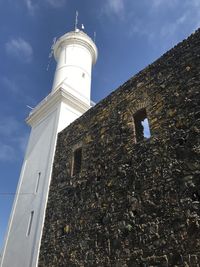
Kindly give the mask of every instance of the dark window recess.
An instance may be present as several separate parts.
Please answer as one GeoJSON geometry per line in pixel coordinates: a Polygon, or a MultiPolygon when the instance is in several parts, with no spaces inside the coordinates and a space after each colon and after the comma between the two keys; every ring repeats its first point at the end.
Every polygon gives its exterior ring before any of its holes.
{"type": "Polygon", "coordinates": [[[30,217],[29,220],[27,232],[27,236],[29,236],[31,232],[32,225],[33,221],[34,211],[31,211],[30,217]]]}
{"type": "Polygon", "coordinates": [[[73,168],[72,175],[75,175],[80,173],[82,165],[82,148],[79,148],[74,151],[73,162],[73,168]]]}
{"type": "Polygon", "coordinates": [[[41,175],[41,172],[38,173],[37,181],[35,189],[35,193],[37,193],[39,188],[40,179],[41,175]]]}
{"type": "Polygon", "coordinates": [[[146,110],[145,108],[136,112],[134,116],[135,132],[136,137],[136,141],[139,142],[145,139],[146,139],[150,138],[151,134],[150,135],[150,130],[147,115],[146,110]]]}

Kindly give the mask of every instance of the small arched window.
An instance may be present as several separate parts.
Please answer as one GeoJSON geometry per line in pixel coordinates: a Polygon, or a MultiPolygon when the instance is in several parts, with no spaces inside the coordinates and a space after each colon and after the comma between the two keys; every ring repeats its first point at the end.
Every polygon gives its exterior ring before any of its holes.
{"type": "Polygon", "coordinates": [[[77,148],[76,150],[74,150],[72,162],[72,176],[79,174],[81,172],[82,164],[82,147],[77,148]]]}
{"type": "Polygon", "coordinates": [[[135,133],[136,138],[136,142],[139,142],[146,139],[150,138],[151,135],[150,130],[149,124],[147,116],[146,109],[144,108],[142,108],[135,113],[133,117],[134,117],[135,133]]]}

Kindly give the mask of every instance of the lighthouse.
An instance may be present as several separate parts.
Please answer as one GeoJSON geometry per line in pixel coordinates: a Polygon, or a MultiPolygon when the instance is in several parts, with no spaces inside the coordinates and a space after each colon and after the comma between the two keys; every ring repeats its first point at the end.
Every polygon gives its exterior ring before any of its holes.
{"type": "Polygon", "coordinates": [[[0,267],[36,267],[37,265],[46,208],[56,145],[58,133],[79,117],[91,107],[91,79],[92,67],[95,63],[97,59],[97,47],[91,38],[84,32],[76,27],[75,30],[65,34],[58,39],[53,48],[53,53],[57,64],[52,89],[49,95],[38,104],[31,112],[26,120],[31,129],[30,137],[26,151],[19,181],[13,206],[11,213],[3,250],[1,263],[0,267]]]}

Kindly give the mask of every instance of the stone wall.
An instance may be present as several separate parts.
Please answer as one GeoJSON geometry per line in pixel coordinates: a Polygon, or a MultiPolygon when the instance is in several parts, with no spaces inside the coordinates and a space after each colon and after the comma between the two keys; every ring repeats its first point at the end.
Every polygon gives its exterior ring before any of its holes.
{"type": "Polygon", "coordinates": [[[199,135],[200,131],[199,91],[200,87],[200,30],[199,30],[131,79],[60,133],[58,140],[41,247],[39,267],[85,266],[141,267],[158,266],[200,266],[200,165],[199,161],[200,149],[199,135]],[[135,143],[135,130],[133,116],[135,112],[145,106],[151,128],[151,138],[135,143]],[[82,170],[80,174],[71,177],[73,151],[78,146],[82,146],[83,152],[82,170]]]}

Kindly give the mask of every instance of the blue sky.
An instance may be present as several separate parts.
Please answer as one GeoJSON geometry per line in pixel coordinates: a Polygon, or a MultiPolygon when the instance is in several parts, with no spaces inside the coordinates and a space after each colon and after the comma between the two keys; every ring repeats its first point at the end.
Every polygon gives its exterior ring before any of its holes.
{"type": "Polygon", "coordinates": [[[140,70],[147,66],[177,43],[185,38],[200,26],[200,0],[67,0],[0,0],[0,30],[1,36],[0,49],[0,132],[0,247],[1,247],[19,176],[24,153],[30,130],[26,125],[24,121],[30,111],[26,105],[34,107],[50,92],[55,68],[55,60],[51,61],[49,71],[47,72],[48,57],[53,38],[60,36],[74,27],[75,11],[79,10],[79,22],[84,24],[86,32],[92,37],[96,30],[96,43],[99,50],[99,57],[93,71],[92,92],[92,100],[98,102],[140,70]]]}

